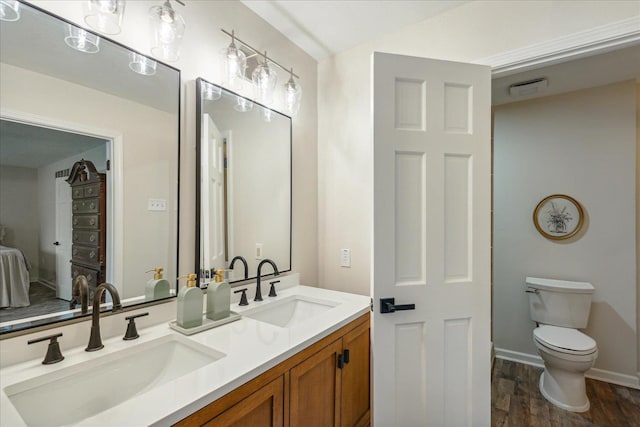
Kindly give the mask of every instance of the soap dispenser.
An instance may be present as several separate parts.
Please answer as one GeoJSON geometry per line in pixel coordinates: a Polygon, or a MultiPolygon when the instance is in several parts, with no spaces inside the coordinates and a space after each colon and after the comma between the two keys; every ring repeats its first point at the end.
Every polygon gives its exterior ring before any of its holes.
{"type": "Polygon", "coordinates": [[[197,275],[192,273],[186,276],[181,276],[177,279],[187,278],[187,285],[180,289],[177,298],[177,317],[176,322],[177,326],[187,329],[203,325],[202,324],[203,318],[202,314],[203,304],[203,292],[197,285],[197,275]]]}
{"type": "Polygon", "coordinates": [[[215,274],[215,281],[209,284],[207,291],[207,302],[206,317],[211,320],[220,320],[229,317],[230,313],[230,300],[231,296],[230,287],[226,277],[226,272],[230,270],[218,269],[215,274]]]}
{"type": "Polygon", "coordinates": [[[170,285],[168,281],[163,278],[163,268],[158,267],[153,269],[146,272],[146,273],[153,272],[155,273],[153,278],[148,281],[145,287],[145,300],[150,301],[170,297],[170,285]]]}

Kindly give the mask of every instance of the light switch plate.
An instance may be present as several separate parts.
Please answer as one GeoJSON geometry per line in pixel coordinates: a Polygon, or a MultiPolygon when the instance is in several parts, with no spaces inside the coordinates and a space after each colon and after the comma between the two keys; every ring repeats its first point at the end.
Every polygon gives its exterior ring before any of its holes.
{"type": "Polygon", "coordinates": [[[149,199],[148,202],[148,210],[151,211],[166,211],[167,209],[167,201],[164,199],[149,199]]]}
{"type": "Polygon", "coordinates": [[[256,243],[256,259],[259,260],[263,259],[263,247],[262,243],[256,243]]]}
{"type": "Polygon", "coordinates": [[[351,258],[350,249],[344,248],[342,249],[341,250],[341,255],[340,266],[343,267],[351,267],[351,258]]]}

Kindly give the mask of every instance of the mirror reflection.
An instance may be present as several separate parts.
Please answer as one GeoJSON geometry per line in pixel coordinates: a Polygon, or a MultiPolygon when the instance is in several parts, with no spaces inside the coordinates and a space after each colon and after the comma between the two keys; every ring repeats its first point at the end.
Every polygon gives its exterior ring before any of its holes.
{"type": "MultiPolygon", "coordinates": [[[[213,280],[214,269],[234,268],[229,272],[229,281],[233,282],[255,277],[258,264],[265,259],[271,259],[276,263],[280,272],[291,270],[291,118],[201,79],[197,79],[197,160],[199,166],[197,180],[197,224],[196,269],[199,273],[201,286],[213,280]]],[[[264,269],[264,274],[271,274],[271,269],[264,269]]]]}
{"type": "Polygon", "coordinates": [[[179,145],[179,71],[24,3],[19,3],[19,19],[11,21],[0,20],[0,206],[0,332],[4,333],[79,316],[79,308],[70,309],[72,279],[79,274],[86,275],[91,289],[105,281],[114,284],[125,305],[139,304],[154,298],[152,292],[145,298],[145,285],[155,277],[148,270],[161,267],[172,285],[171,294],[175,295],[177,268],[178,159],[179,145]]]}

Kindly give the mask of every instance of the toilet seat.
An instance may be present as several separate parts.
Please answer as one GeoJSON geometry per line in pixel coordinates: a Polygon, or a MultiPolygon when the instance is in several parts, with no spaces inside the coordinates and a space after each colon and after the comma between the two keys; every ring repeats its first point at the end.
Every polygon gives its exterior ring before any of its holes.
{"type": "Polygon", "coordinates": [[[543,346],[561,353],[576,355],[587,355],[595,353],[597,350],[596,342],[590,337],[575,329],[548,325],[542,325],[532,331],[536,342],[543,346]]]}

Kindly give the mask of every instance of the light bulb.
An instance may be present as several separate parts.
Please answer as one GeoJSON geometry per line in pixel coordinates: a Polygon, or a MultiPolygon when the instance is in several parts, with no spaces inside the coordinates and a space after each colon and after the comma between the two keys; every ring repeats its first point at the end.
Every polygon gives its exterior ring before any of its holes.
{"type": "Polygon", "coordinates": [[[267,57],[265,51],[265,61],[257,66],[252,73],[252,79],[255,85],[256,95],[257,100],[267,103],[271,102],[277,82],[277,74],[273,68],[269,67],[267,57]]]}
{"type": "Polygon", "coordinates": [[[83,2],[85,13],[85,22],[92,28],[100,32],[107,34],[118,34],[121,30],[121,25],[123,17],[125,5],[125,0],[88,0],[83,2]]]}
{"type": "Polygon", "coordinates": [[[296,115],[298,113],[300,106],[302,91],[300,84],[296,83],[293,76],[293,69],[291,72],[290,78],[284,86],[284,94],[285,108],[286,112],[292,116],[296,115]]]}
{"type": "Polygon", "coordinates": [[[179,59],[179,54],[180,46],[186,25],[181,15],[174,10],[168,0],[162,6],[154,6],[149,9],[150,27],[152,34],[152,40],[151,53],[156,57],[168,61],[175,61],[179,59]]]}

